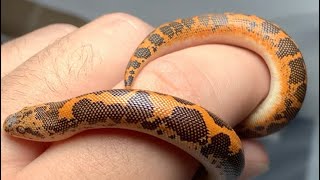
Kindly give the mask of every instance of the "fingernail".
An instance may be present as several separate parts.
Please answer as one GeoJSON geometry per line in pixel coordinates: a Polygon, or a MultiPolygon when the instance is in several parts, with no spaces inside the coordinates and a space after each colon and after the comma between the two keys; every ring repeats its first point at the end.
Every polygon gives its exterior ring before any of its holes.
{"type": "Polygon", "coordinates": [[[256,163],[252,162],[247,162],[245,171],[243,173],[240,178],[240,180],[246,180],[256,177],[265,173],[269,170],[269,164],[256,163]]]}
{"type": "Polygon", "coordinates": [[[269,169],[269,165],[267,164],[259,164],[261,163],[255,165],[255,169],[257,173],[257,175],[260,175],[266,173],[269,169]]]}

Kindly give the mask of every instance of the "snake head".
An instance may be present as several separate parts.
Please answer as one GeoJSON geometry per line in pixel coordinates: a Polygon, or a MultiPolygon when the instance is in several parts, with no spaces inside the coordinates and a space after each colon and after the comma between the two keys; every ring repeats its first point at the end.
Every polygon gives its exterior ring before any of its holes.
{"type": "Polygon", "coordinates": [[[41,126],[39,126],[39,122],[34,121],[34,112],[32,109],[28,108],[23,108],[22,110],[16,113],[9,115],[5,120],[3,125],[4,131],[10,135],[20,138],[31,140],[38,139],[42,137],[43,139],[43,135],[40,132],[41,126]]]}

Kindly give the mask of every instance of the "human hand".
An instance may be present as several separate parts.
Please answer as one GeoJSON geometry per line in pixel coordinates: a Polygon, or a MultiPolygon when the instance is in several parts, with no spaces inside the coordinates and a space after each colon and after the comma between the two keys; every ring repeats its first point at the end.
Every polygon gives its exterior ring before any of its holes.
{"type": "MultiPolygon", "coordinates": [[[[93,91],[116,88],[123,88],[123,76],[126,65],[135,48],[146,35],[153,29],[139,19],[120,13],[103,16],[81,28],[66,25],[50,26],[31,33],[5,44],[1,48],[2,52],[1,56],[3,65],[1,70],[2,84],[1,100],[3,104],[1,111],[1,123],[10,114],[15,112],[26,106],[52,101],[59,101],[93,91]]],[[[47,143],[32,142],[9,137],[2,132],[1,152],[2,160],[2,178],[7,179],[17,178],[36,179],[147,179],[151,176],[155,179],[190,179],[199,166],[198,162],[182,151],[156,138],[134,132],[123,130],[104,129],[87,131],[61,142],[47,143]]],[[[269,73],[267,68],[259,56],[245,49],[224,45],[203,45],[182,50],[159,58],[147,65],[137,78],[133,88],[151,90],[177,96],[201,105],[219,116],[230,125],[234,126],[246,117],[268,93],[269,73]]],[[[246,163],[242,179],[255,176],[266,170],[268,162],[267,156],[261,145],[252,140],[243,140],[243,145],[246,163]]]]}

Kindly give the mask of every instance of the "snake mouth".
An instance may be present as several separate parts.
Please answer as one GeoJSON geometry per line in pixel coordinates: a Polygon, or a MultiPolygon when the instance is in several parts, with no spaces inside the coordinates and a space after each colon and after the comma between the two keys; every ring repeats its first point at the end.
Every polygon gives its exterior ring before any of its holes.
{"type": "Polygon", "coordinates": [[[8,133],[10,132],[10,128],[8,126],[4,126],[4,131],[8,133]]]}

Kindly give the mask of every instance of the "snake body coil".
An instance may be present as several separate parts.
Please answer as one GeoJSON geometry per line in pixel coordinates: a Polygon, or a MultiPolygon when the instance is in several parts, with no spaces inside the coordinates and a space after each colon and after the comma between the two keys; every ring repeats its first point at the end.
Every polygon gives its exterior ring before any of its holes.
{"type": "Polygon", "coordinates": [[[60,102],[52,102],[24,108],[20,111],[11,115],[5,120],[4,129],[8,134],[21,138],[37,141],[56,141],[65,139],[87,129],[104,128],[121,128],[134,130],[155,136],[177,146],[199,160],[207,170],[209,179],[234,179],[240,175],[244,166],[244,157],[241,147],[241,142],[238,136],[251,138],[264,136],[277,131],[286,125],[298,112],[305,97],[307,80],[305,65],[301,53],[292,39],[282,30],[277,26],[268,21],[252,15],[226,13],[224,14],[211,14],[182,19],[161,25],[148,35],[138,47],[129,62],[125,74],[125,83],[126,89],[108,90],[91,93],[60,102]],[[248,118],[235,128],[236,132],[215,115],[200,106],[179,98],[154,92],[141,90],[132,90],[131,86],[135,78],[143,67],[149,62],[168,53],[188,47],[207,43],[223,43],[247,48],[259,54],[265,61],[270,71],[271,81],[269,93],[265,99],[248,118]]]}

